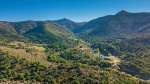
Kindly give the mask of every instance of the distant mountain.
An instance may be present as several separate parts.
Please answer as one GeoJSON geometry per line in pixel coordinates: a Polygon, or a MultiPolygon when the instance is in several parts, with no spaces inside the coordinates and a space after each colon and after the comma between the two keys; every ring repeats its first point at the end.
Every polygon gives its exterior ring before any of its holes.
{"type": "Polygon", "coordinates": [[[98,18],[91,21],[87,23],[79,28],[75,30],[76,31],[74,32],[79,34],[79,36],[88,37],[105,38],[111,39],[114,38],[122,38],[127,37],[132,35],[141,34],[150,33],[150,13],[144,13],[146,12],[138,13],[131,13],[123,10],[119,12],[115,15],[110,15],[98,18]]]}
{"type": "Polygon", "coordinates": [[[75,31],[74,30],[79,28],[79,27],[84,25],[86,22],[74,22],[68,19],[64,18],[62,19],[53,21],[61,25],[65,28],[66,28],[71,31],[75,31]]]}

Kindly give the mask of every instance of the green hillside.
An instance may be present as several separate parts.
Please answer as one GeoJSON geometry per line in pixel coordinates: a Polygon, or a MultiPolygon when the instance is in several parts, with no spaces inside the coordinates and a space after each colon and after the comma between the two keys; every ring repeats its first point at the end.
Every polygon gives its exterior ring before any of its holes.
{"type": "Polygon", "coordinates": [[[138,13],[131,13],[123,10],[114,15],[110,15],[98,18],[90,21],[84,25],[80,27],[81,28],[75,30],[75,34],[76,33],[81,37],[85,38],[89,38],[89,39],[93,37],[99,40],[109,39],[124,38],[130,38],[136,35],[142,34],[141,35],[149,34],[149,30],[150,26],[149,27],[150,21],[150,13],[144,13],[146,12],[138,13]]]}

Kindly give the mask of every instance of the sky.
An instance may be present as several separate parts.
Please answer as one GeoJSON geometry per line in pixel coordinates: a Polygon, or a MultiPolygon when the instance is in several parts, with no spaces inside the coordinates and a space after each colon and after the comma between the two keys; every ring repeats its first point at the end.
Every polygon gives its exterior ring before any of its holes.
{"type": "Polygon", "coordinates": [[[73,21],[78,22],[89,21],[93,19],[107,15],[113,15],[122,10],[125,10],[129,12],[150,12],[150,0],[0,0],[0,21],[9,21],[13,22],[29,20],[42,20],[40,21],[47,20],[55,20],[65,18],[67,18],[73,21]]]}

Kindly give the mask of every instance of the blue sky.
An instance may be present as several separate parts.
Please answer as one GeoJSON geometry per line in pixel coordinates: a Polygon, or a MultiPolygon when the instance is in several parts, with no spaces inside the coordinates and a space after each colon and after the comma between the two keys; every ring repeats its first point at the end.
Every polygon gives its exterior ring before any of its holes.
{"type": "Polygon", "coordinates": [[[150,0],[0,0],[0,21],[15,21],[34,20],[55,20],[63,18],[67,18],[77,22],[87,21],[100,17],[107,15],[112,15],[122,10],[125,10],[129,12],[150,12],[150,0]]]}

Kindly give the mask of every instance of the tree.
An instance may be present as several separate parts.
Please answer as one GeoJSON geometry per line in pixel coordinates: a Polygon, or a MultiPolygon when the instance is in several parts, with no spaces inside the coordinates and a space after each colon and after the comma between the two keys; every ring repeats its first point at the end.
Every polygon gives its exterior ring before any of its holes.
{"type": "Polygon", "coordinates": [[[18,76],[18,79],[23,79],[24,77],[24,73],[20,73],[18,76]]]}
{"type": "Polygon", "coordinates": [[[112,56],[113,55],[109,52],[108,51],[108,56],[112,56]]]}

